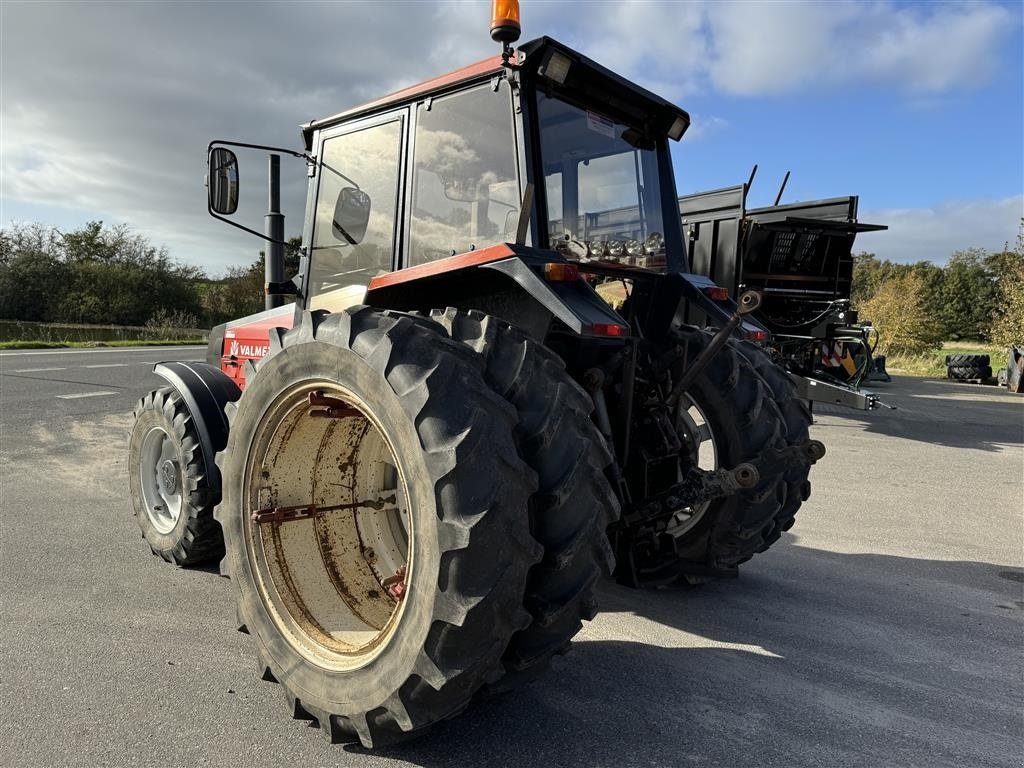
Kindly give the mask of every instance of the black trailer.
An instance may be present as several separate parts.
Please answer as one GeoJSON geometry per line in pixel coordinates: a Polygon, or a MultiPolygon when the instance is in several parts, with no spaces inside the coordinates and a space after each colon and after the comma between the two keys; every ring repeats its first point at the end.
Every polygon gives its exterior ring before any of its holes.
{"type": "Polygon", "coordinates": [[[884,372],[884,359],[873,358],[878,334],[868,321],[860,321],[850,301],[853,271],[852,247],[857,233],[888,229],[883,225],[860,223],[857,218],[858,196],[850,196],[750,209],[745,208],[750,183],[679,197],[679,204],[692,272],[707,276],[736,296],[751,289],[762,294],[762,303],[755,316],[771,333],[770,348],[794,378],[802,395],[809,400],[825,401],[867,410],[878,405],[877,397],[859,387],[870,377],[888,380],[884,372]]]}

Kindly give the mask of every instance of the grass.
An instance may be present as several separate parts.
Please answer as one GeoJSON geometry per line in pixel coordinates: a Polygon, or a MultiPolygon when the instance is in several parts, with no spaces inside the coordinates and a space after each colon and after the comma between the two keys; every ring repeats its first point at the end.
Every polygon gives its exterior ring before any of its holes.
{"type": "Polygon", "coordinates": [[[123,340],[101,341],[65,341],[59,342],[36,340],[24,340],[4,341],[0,342],[0,350],[78,348],[123,347],[167,346],[198,345],[206,343],[198,337],[191,339],[155,340],[123,340]]]}
{"type": "Polygon", "coordinates": [[[886,367],[891,373],[928,378],[946,378],[947,372],[945,357],[949,354],[989,354],[994,376],[998,369],[1006,366],[1007,349],[979,342],[947,341],[942,344],[941,348],[924,353],[912,355],[896,353],[887,356],[886,367]]]}

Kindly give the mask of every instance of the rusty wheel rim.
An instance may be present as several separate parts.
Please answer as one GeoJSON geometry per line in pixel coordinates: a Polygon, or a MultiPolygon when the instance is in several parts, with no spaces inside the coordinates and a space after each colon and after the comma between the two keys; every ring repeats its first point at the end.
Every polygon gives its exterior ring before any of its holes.
{"type": "Polygon", "coordinates": [[[339,384],[312,380],[282,393],[268,408],[256,430],[246,463],[243,502],[246,519],[246,549],[260,595],[271,617],[295,649],[319,665],[336,670],[352,670],[368,663],[388,645],[402,619],[412,567],[412,525],[405,478],[392,443],[366,403],[339,384]],[[337,404],[334,409],[310,406],[312,393],[337,404]]]}

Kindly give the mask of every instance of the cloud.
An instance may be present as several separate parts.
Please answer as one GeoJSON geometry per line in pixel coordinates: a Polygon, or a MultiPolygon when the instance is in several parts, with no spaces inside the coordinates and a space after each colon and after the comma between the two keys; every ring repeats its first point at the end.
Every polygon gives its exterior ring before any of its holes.
{"type": "Polygon", "coordinates": [[[709,74],[715,88],[738,95],[759,95],[795,91],[809,87],[848,84],[879,84],[916,93],[933,94],[953,89],[975,86],[989,78],[1000,63],[1000,43],[1014,29],[1014,14],[1005,7],[987,3],[898,5],[891,2],[860,3],[844,2],[741,2],[716,4],[707,11],[711,42],[709,74]]]}
{"type": "Polygon", "coordinates": [[[857,215],[860,221],[888,225],[887,231],[857,235],[855,250],[873,252],[880,257],[903,263],[927,260],[943,265],[955,251],[973,248],[984,248],[990,251],[1000,251],[1008,242],[1011,248],[1015,245],[1024,212],[1024,195],[1000,199],[983,199],[964,201],[950,201],[929,208],[907,209],[884,209],[861,211],[857,215]]]}
{"type": "MultiPolygon", "coordinates": [[[[488,3],[456,2],[397,2],[275,4],[187,3],[0,3],[0,63],[3,130],[0,134],[0,198],[20,204],[89,212],[109,222],[127,221],[180,259],[204,265],[213,272],[254,259],[262,243],[207,217],[202,183],[206,144],[214,136],[298,148],[298,124],[340,110],[496,52],[486,33],[488,3]]],[[[645,86],[675,100],[714,89],[734,94],[759,94],[839,83],[879,82],[928,96],[982,82],[996,64],[1001,41],[1013,27],[1010,10],[991,4],[909,6],[883,2],[867,4],[724,4],[630,2],[586,3],[524,2],[524,39],[550,33],[645,86]]],[[[288,234],[299,232],[306,199],[303,163],[284,160],[282,170],[288,234]]],[[[247,224],[262,228],[264,159],[243,157],[243,204],[257,213],[247,224]]],[[[697,118],[687,140],[725,128],[727,117],[697,118]]]]}

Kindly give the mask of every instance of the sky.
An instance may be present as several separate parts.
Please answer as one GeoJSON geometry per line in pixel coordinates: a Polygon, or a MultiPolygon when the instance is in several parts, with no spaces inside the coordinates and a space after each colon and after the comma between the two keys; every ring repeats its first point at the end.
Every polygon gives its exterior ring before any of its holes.
{"type": "MultiPolygon", "coordinates": [[[[994,251],[1016,239],[1024,207],[1024,28],[1021,3],[975,2],[548,2],[522,0],[523,41],[548,34],[690,111],[694,124],[673,152],[679,194],[739,184],[759,165],[749,205],[770,205],[785,171],[793,171],[783,202],[859,194],[861,221],[889,225],[889,231],[858,236],[856,247],[902,263],[926,259],[943,264],[954,251],[977,246],[994,251]]],[[[489,34],[489,2],[223,2],[68,3],[4,1],[0,3],[0,224],[32,220],[70,230],[90,220],[129,224],[181,261],[201,265],[212,274],[253,262],[262,241],[208,217],[203,186],[206,144],[215,137],[301,149],[299,125],[497,53],[489,34]]],[[[300,234],[305,202],[305,168],[301,161],[281,161],[287,234],[300,234]]],[[[240,155],[243,187],[253,200],[265,190],[265,160],[240,155]]],[[[262,228],[258,214],[246,222],[262,228]]]]}

